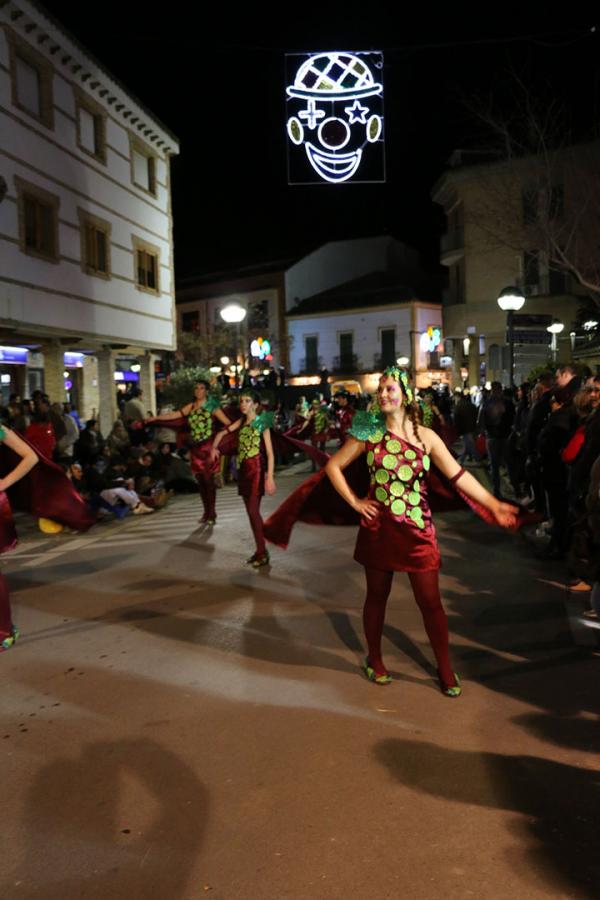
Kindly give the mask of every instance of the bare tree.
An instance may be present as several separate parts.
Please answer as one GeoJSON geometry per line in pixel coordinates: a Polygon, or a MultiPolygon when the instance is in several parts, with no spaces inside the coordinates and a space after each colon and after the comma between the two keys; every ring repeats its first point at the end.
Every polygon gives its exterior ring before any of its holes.
{"type": "MultiPolygon", "coordinates": [[[[488,159],[485,164],[472,167],[477,184],[474,202],[469,205],[469,215],[489,244],[503,245],[540,262],[550,272],[559,272],[570,276],[579,287],[577,293],[586,295],[600,308],[600,141],[596,139],[583,143],[571,143],[566,121],[566,112],[549,90],[547,97],[535,96],[526,81],[513,71],[509,76],[513,87],[509,114],[503,114],[495,97],[462,99],[483,130],[484,137],[479,141],[478,156],[488,159]]],[[[528,274],[525,270],[523,277],[526,284],[528,274]]]]}

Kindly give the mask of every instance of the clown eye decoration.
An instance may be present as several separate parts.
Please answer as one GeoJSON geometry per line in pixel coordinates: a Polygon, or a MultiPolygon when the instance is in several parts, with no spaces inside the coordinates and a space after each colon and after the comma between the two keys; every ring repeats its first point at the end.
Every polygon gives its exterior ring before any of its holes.
{"type": "Polygon", "coordinates": [[[288,78],[287,97],[288,171],[290,184],[362,182],[385,182],[383,126],[383,87],[381,80],[383,58],[381,52],[364,52],[330,52],[313,55],[291,54],[286,57],[288,78]]]}

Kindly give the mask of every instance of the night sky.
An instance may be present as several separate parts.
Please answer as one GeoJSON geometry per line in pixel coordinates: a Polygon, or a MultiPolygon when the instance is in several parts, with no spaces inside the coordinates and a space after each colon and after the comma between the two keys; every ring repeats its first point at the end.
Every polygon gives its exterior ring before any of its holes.
{"type": "Polygon", "coordinates": [[[281,22],[266,13],[266,4],[247,5],[170,3],[154,7],[143,3],[103,1],[101,18],[88,5],[49,1],[45,7],[144,102],[181,141],[181,154],[172,165],[177,279],[300,255],[327,241],[388,233],[421,250],[426,267],[435,269],[443,217],[428,195],[453,149],[486,143],[480,126],[467,111],[463,98],[492,93],[499,106],[510,113],[512,90],[507,72],[513,68],[540,98],[557,95],[564,104],[574,138],[597,136],[600,105],[600,38],[593,21],[570,23],[564,13],[552,20],[547,13],[492,22],[489,8],[477,20],[458,5],[446,25],[429,4],[420,24],[408,25],[408,5],[380,2],[339,4],[339,15],[321,12],[335,4],[311,4],[312,12],[300,15],[301,4],[281,4],[281,22]],[[382,49],[385,59],[384,80],[387,183],[379,185],[337,185],[291,186],[287,184],[284,56],[285,52],[382,49]]]}

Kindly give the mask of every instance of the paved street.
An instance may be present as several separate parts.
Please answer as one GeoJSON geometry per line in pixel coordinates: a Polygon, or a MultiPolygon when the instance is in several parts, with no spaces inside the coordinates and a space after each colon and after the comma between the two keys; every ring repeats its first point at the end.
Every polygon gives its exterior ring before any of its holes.
{"type": "MultiPolygon", "coordinates": [[[[3,560],[23,638],[14,650],[1,655],[2,838],[3,856],[0,895],[4,900],[146,900],[392,900],[594,898],[600,896],[598,729],[600,659],[590,651],[595,634],[580,623],[585,597],[567,601],[560,563],[539,562],[523,537],[492,531],[466,512],[437,517],[444,564],[442,582],[456,666],[465,688],[457,702],[441,696],[434,679],[431,652],[405,576],[396,576],[386,628],[385,654],[395,680],[389,688],[372,685],[360,676],[363,570],[351,560],[355,529],[298,526],[288,552],[273,550],[271,569],[252,573],[242,563],[253,550],[247,521],[234,487],[218,492],[218,527],[199,526],[199,498],[181,496],[155,515],[100,524],[86,535],[45,536],[27,524],[19,548],[3,560]]],[[[280,477],[278,496],[263,502],[271,510],[300,479],[298,472],[280,477]]]]}

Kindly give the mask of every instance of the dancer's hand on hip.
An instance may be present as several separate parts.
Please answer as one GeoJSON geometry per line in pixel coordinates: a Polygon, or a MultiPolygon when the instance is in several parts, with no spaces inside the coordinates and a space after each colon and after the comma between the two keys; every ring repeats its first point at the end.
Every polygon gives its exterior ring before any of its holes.
{"type": "Polygon", "coordinates": [[[379,505],[374,501],[367,498],[363,499],[357,499],[353,506],[354,509],[364,518],[370,521],[377,517],[379,510],[379,505]]]}

